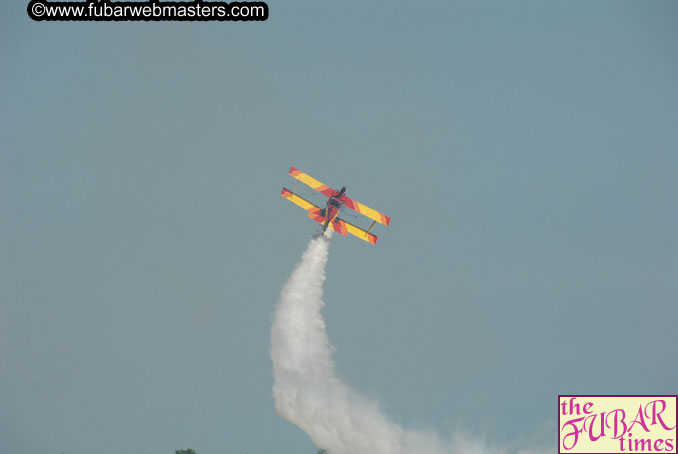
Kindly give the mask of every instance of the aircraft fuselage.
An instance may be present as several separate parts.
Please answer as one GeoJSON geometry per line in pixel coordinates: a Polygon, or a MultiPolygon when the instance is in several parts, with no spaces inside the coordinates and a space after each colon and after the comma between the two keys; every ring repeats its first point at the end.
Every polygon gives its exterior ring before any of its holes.
{"type": "Polygon", "coordinates": [[[320,215],[326,218],[326,219],[323,225],[323,231],[326,230],[330,222],[333,222],[337,217],[339,213],[340,208],[344,203],[344,194],[346,190],[346,185],[339,190],[335,196],[329,197],[325,208],[321,211],[320,215]]]}

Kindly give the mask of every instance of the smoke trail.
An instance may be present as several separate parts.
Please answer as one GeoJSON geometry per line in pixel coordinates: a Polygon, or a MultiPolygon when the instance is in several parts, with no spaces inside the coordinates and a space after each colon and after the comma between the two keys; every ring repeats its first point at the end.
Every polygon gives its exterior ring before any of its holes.
{"type": "Polygon", "coordinates": [[[272,345],[271,351],[275,381],[273,391],[276,412],[304,430],[317,446],[328,449],[333,454],[441,454],[447,451],[435,436],[415,431],[407,431],[386,419],[379,410],[377,403],[359,395],[335,375],[334,348],[327,337],[324,320],[321,314],[324,303],[322,299],[330,238],[322,235],[311,240],[307,249],[283,289],[271,331],[272,345]]]}

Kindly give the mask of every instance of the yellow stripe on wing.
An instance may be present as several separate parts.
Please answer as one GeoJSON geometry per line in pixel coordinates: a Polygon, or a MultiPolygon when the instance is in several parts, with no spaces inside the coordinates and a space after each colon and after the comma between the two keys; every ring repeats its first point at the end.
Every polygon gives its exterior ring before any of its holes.
{"type": "Polygon", "coordinates": [[[383,225],[388,226],[391,218],[361,203],[347,197],[346,196],[345,206],[383,225]]]}
{"type": "MultiPolygon", "coordinates": [[[[342,219],[338,218],[336,221],[342,223],[343,226],[345,226],[347,232],[371,244],[376,244],[378,237],[354,225],[347,222],[342,219]]],[[[333,228],[333,230],[337,230],[333,228]]]]}
{"type": "Polygon", "coordinates": [[[369,218],[384,225],[388,225],[390,221],[390,218],[375,210],[365,205],[355,201],[357,207],[357,211],[369,218]]]}
{"type": "Polygon", "coordinates": [[[317,206],[287,189],[283,188],[281,195],[290,201],[294,203],[302,208],[307,211],[310,211],[311,209],[318,208],[317,206]]]}
{"type": "Polygon", "coordinates": [[[318,180],[303,172],[293,167],[291,167],[289,171],[289,175],[295,178],[304,183],[313,189],[322,193],[328,196],[332,196],[336,194],[336,191],[318,180]]]}

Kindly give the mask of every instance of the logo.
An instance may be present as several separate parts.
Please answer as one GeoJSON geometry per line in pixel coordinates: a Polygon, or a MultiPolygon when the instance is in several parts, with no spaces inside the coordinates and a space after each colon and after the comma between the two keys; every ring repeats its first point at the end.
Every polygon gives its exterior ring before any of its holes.
{"type": "Polygon", "coordinates": [[[677,434],[676,422],[678,418],[678,396],[672,395],[649,396],[644,395],[558,395],[559,454],[620,454],[635,453],[676,454],[677,434]]]}

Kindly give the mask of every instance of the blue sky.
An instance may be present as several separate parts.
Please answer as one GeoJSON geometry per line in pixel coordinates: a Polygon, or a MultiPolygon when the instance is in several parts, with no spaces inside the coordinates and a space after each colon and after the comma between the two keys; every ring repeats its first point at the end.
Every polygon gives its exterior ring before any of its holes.
{"type": "Polygon", "coordinates": [[[291,164],[393,217],[374,248],[356,239],[334,237],[329,259],[325,314],[340,373],[360,392],[379,399],[386,413],[403,426],[449,432],[455,427],[483,435],[500,446],[514,446],[554,425],[557,394],[675,394],[678,380],[675,325],[678,288],[678,75],[678,5],[674,2],[445,2],[333,3],[317,2],[270,2],[270,19],[260,23],[37,23],[29,20],[23,2],[4,3],[0,15],[0,250],[0,451],[16,453],[167,453],[190,446],[200,454],[227,453],[314,452],[306,434],[273,413],[269,328],[279,292],[315,228],[300,210],[279,196],[280,188],[294,183],[286,174],[291,164]]]}

